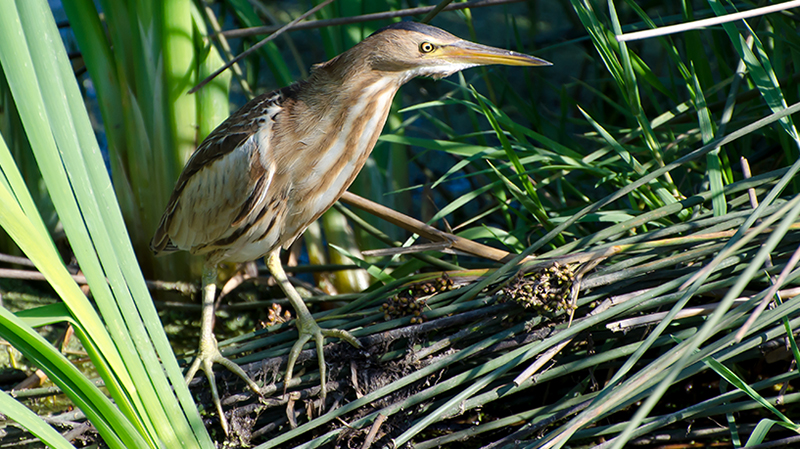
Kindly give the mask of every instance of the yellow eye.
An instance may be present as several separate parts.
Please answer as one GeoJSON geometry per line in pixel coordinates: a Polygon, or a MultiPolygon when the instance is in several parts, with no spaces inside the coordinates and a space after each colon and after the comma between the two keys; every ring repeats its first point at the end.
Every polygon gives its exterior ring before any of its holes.
{"type": "Polygon", "coordinates": [[[435,48],[435,46],[429,42],[424,42],[420,44],[419,49],[421,53],[428,53],[432,52],[435,48]]]}

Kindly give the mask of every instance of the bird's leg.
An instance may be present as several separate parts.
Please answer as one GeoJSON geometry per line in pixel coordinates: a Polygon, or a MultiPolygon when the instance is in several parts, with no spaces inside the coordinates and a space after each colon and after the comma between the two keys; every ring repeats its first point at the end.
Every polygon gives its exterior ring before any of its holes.
{"type": "Polygon", "coordinates": [[[207,261],[204,265],[202,278],[203,288],[201,326],[201,334],[198,352],[185,377],[187,384],[193,379],[198,369],[202,369],[208,380],[212,396],[212,400],[217,410],[222,428],[227,435],[229,431],[227,420],[223,412],[216,384],[213,368],[213,363],[219,363],[243,379],[251,390],[260,395],[259,387],[244,371],[240,366],[223,356],[218,349],[218,344],[213,331],[215,316],[215,301],[217,270],[217,264],[207,261]]]}
{"type": "Polygon", "coordinates": [[[267,267],[286,295],[295,310],[297,316],[296,321],[299,333],[299,339],[293,346],[288,357],[286,375],[284,381],[285,389],[292,378],[294,365],[304,346],[312,337],[315,341],[319,366],[321,387],[321,396],[323,403],[326,396],[326,366],[323,353],[324,337],[335,337],[346,341],[357,348],[363,347],[356,338],[346,331],[338,329],[324,329],[320,328],[310,313],[305,303],[291,283],[282,267],[278,249],[268,255],[266,261],[267,267]]]}

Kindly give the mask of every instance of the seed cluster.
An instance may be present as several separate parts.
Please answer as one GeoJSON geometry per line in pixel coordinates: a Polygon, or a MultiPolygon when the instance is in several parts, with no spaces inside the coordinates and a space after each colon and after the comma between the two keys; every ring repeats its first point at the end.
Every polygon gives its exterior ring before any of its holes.
{"type": "Polygon", "coordinates": [[[571,289],[574,281],[574,273],[572,267],[555,263],[549,267],[536,269],[518,276],[497,293],[498,300],[502,302],[514,301],[527,309],[532,309],[537,312],[544,313],[552,313],[563,310],[568,310],[574,308],[570,300],[571,289]]]}
{"type": "Polygon", "coordinates": [[[258,329],[262,329],[279,324],[286,323],[292,319],[291,311],[287,310],[282,311],[282,307],[276,303],[272,303],[268,311],[268,315],[267,320],[259,323],[258,329]]]}
{"type": "Polygon", "coordinates": [[[427,304],[427,299],[437,293],[448,291],[453,289],[453,281],[445,274],[441,277],[431,281],[415,284],[409,286],[393,297],[390,297],[382,304],[381,309],[384,313],[384,320],[388,320],[411,315],[411,324],[419,324],[424,322],[423,310],[427,304]]]}

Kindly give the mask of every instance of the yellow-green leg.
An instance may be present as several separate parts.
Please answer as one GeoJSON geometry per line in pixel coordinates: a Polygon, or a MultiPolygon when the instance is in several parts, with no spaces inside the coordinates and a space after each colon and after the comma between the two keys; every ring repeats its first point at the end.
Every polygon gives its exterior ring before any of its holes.
{"type": "Polygon", "coordinates": [[[287,367],[284,385],[287,386],[292,378],[294,365],[304,346],[312,337],[315,341],[319,367],[321,387],[321,398],[326,398],[326,366],[323,353],[324,337],[333,337],[342,339],[357,348],[362,347],[356,338],[346,331],[338,329],[324,329],[320,328],[310,313],[302,298],[289,281],[280,261],[278,249],[267,256],[266,264],[270,272],[274,277],[292,305],[297,315],[296,321],[299,333],[298,341],[293,346],[288,356],[287,367]]]}
{"type": "Polygon", "coordinates": [[[251,390],[260,395],[259,387],[244,371],[239,365],[224,357],[218,349],[218,344],[213,332],[215,317],[215,301],[217,270],[217,263],[207,262],[204,266],[202,279],[203,287],[201,324],[201,333],[198,352],[185,377],[187,384],[193,379],[198,369],[202,369],[206,376],[210,386],[213,402],[217,410],[222,428],[227,435],[229,431],[228,423],[222,408],[215,380],[212,364],[217,363],[222,365],[243,379],[251,390]]]}

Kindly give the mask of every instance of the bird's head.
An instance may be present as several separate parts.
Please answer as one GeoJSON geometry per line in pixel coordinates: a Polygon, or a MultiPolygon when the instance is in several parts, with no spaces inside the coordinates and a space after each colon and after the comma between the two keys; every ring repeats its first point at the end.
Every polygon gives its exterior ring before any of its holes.
{"type": "Polygon", "coordinates": [[[404,82],[416,76],[426,76],[438,79],[470,67],[493,64],[523,66],[546,66],[552,63],[528,55],[466,41],[438,28],[429,25],[413,22],[399,22],[380,29],[346,53],[354,52],[357,58],[364,58],[371,69],[383,72],[395,72],[404,82]]]}

